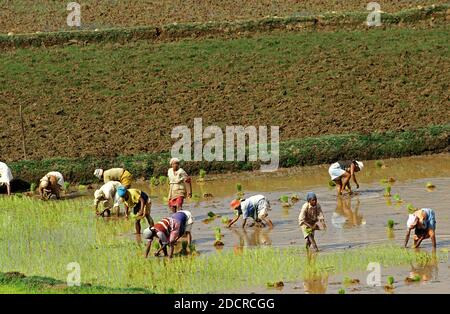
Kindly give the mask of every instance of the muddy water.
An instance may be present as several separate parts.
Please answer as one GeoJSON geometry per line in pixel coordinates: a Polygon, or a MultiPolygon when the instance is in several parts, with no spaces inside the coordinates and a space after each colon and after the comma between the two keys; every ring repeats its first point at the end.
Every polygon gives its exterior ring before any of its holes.
{"type": "MultiPolygon", "coordinates": [[[[406,205],[410,203],[418,207],[430,207],[436,209],[437,223],[437,238],[439,247],[450,246],[450,154],[384,160],[385,167],[379,169],[373,161],[367,161],[363,172],[356,175],[361,186],[356,195],[337,197],[334,188],[328,187],[329,176],[327,171],[328,165],[287,169],[282,169],[274,173],[244,173],[216,176],[203,183],[193,183],[194,195],[212,194],[213,198],[202,198],[188,201],[184,208],[192,212],[196,221],[192,231],[197,250],[203,253],[215,251],[213,244],[215,239],[213,229],[216,225],[222,227],[224,249],[268,245],[280,247],[304,244],[297,222],[300,207],[305,202],[301,200],[289,208],[283,207],[279,199],[281,195],[298,194],[302,199],[307,191],[314,191],[323,209],[328,227],[327,231],[317,232],[316,239],[320,249],[324,251],[360,246],[388,241],[403,242],[407,215],[406,205]],[[269,214],[275,226],[272,230],[253,227],[242,231],[241,220],[230,229],[226,229],[219,218],[207,224],[202,222],[210,211],[223,216],[233,217],[233,212],[229,210],[229,202],[236,196],[236,183],[241,183],[246,196],[262,193],[269,199],[272,209],[269,214]],[[392,185],[392,195],[398,193],[404,202],[398,202],[391,198],[384,197],[384,187],[379,180],[390,177],[396,180],[392,185]],[[388,219],[393,219],[396,224],[392,232],[387,231],[386,225],[388,219]],[[426,188],[426,182],[431,182],[437,187],[432,190],[426,188]]],[[[153,201],[152,217],[161,218],[169,214],[163,200],[167,193],[165,188],[150,188],[149,184],[140,182],[137,186],[150,193],[153,201]]],[[[430,246],[429,241],[423,244],[424,248],[430,246]]],[[[128,236],[132,237],[131,230],[128,236]]]]}

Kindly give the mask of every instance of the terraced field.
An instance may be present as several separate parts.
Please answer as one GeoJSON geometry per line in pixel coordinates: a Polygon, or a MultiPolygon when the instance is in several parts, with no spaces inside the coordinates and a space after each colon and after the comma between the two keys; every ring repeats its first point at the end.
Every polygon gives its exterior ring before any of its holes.
{"type": "MultiPolygon", "coordinates": [[[[366,11],[368,0],[348,0],[344,1],[332,0],[235,0],[212,1],[208,0],[138,0],[86,0],[80,1],[82,16],[82,29],[89,29],[131,26],[137,26],[160,25],[177,22],[177,23],[219,21],[230,21],[252,19],[268,16],[292,16],[328,12],[366,11]]],[[[69,1],[38,0],[34,1],[24,0],[7,0],[0,2],[0,33],[14,32],[15,33],[55,31],[68,29],[66,22],[67,15],[66,6],[69,1]]],[[[410,0],[384,1],[378,0],[383,12],[397,12],[401,10],[421,6],[444,3],[449,3],[444,0],[410,0]]]]}

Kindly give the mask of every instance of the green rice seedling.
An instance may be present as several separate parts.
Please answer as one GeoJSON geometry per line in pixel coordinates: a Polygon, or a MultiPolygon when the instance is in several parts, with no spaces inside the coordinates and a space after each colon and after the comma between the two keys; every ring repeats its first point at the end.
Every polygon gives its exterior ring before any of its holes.
{"type": "Polygon", "coordinates": [[[414,213],[416,209],[412,204],[408,204],[407,207],[408,213],[410,214],[414,213]]]}
{"type": "Polygon", "coordinates": [[[186,241],[182,241],[181,244],[182,246],[180,254],[183,255],[188,255],[188,251],[187,250],[188,246],[188,242],[186,241]]]}
{"type": "Polygon", "coordinates": [[[344,288],[340,288],[338,291],[338,294],[345,294],[346,292],[344,288]]]}
{"type": "Polygon", "coordinates": [[[168,182],[168,178],[165,176],[160,176],[159,179],[159,184],[162,185],[166,185],[168,182]]]}
{"type": "Polygon", "coordinates": [[[385,184],[389,183],[388,179],[384,178],[385,179],[381,179],[380,182],[381,184],[385,184]]]}
{"type": "Polygon", "coordinates": [[[378,168],[382,168],[384,164],[383,161],[379,160],[378,159],[375,163],[376,167],[378,168]]]}
{"type": "Polygon", "coordinates": [[[431,182],[427,182],[426,186],[428,190],[429,189],[434,189],[435,187],[436,186],[432,183],[431,182]]]}
{"type": "Polygon", "coordinates": [[[281,201],[283,207],[289,207],[292,205],[289,202],[289,196],[285,195],[282,195],[279,200],[281,201]]]}
{"type": "Polygon", "coordinates": [[[214,212],[210,211],[209,211],[207,215],[208,215],[209,218],[216,218],[217,216],[214,212]]]}
{"type": "Polygon", "coordinates": [[[393,199],[397,201],[397,202],[401,202],[402,200],[399,194],[398,193],[393,195],[393,199]]]}
{"type": "Polygon", "coordinates": [[[237,191],[236,195],[237,199],[242,199],[244,196],[244,194],[242,186],[240,183],[237,183],[236,186],[237,191]]]}
{"type": "Polygon", "coordinates": [[[406,278],[405,281],[408,282],[420,282],[421,280],[421,276],[419,274],[415,274],[415,275],[411,277],[411,276],[406,278]]]}
{"type": "Polygon", "coordinates": [[[64,189],[67,193],[69,191],[70,183],[66,181],[65,183],[64,181],[64,189]]]}
{"type": "Polygon", "coordinates": [[[215,239],[214,246],[217,247],[222,246],[225,244],[222,241],[222,236],[220,227],[216,227],[214,228],[215,232],[215,239]]]}
{"type": "Polygon", "coordinates": [[[223,216],[221,219],[222,224],[223,224],[227,225],[230,221],[230,218],[226,216],[223,216]]]}
{"type": "Polygon", "coordinates": [[[199,178],[201,181],[205,181],[204,180],[206,176],[206,171],[204,169],[200,169],[199,174],[199,178]]]}
{"type": "Polygon", "coordinates": [[[152,248],[156,251],[160,249],[160,245],[159,241],[153,241],[152,246],[152,248]]]}
{"type": "Polygon", "coordinates": [[[389,185],[388,184],[385,188],[384,196],[386,197],[390,197],[391,195],[391,186],[389,185]]]}
{"type": "Polygon", "coordinates": [[[354,279],[349,277],[345,277],[343,280],[343,284],[347,286],[350,285],[359,284],[360,282],[360,280],[358,279],[354,279]]]}
{"type": "Polygon", "coordinates": [[[33,193],[35,192],[37,188],[37,184],[33,182],[32,184],[31,182],[30,188],[30,192],[33,193]]]}
{"type": "Polygon", "coordinates": [[[79,186],[78,184],[78,191],[86,191],[87,189],[88,188],[84,185],[80,184],[79,186]]]}
{"type": "Polygon", "coordinates": [[[153,186],[158,186],[160,184],[159,180],[155,177],[152,176],[150,179],[150,185],[153,186]]]}
{"type": "Polygon", "coordinates": [[[394,277],[392,276],[388,276],[387,279],[387,283],[389,286],[393,286],[394,282],[394,277]]]}
{"type": "Polygon", "coordinates": [[[389,229],[393,229],[395,224],[394,220],[390,219],[387,221],[387,226],[389,229]]]}
{"type": "Polygon", "coordinates": [[[337,186],[336,185],[335,181],[331,180],[328,181],[328,186],[332,188],[333,187],[337,186]]]}

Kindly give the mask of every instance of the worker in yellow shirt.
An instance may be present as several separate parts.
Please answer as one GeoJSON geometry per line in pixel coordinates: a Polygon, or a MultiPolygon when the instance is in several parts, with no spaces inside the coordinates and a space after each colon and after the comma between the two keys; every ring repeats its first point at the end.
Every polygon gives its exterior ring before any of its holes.
{"type": "Polygon", "coordinates": [[[151,201],[149,196],[144,192],[140,190],[136,189],[128,189],[124,186],[120,186],[117,190],[118,195],[122,200],[125,206],[126,212],[126,217],[128,217],[130,208],[132,208],[136,219],[135,224],[136,234],[141,234],[141,227],[140,220],[145,217],[151,228],[154,224],[152,217],[150,216],[151,206],[151,201]]]}
{"type": "Polygon", "coordinates": [[[96,169],[94,172],[94,176],[102,180],[103,178],[104,183],[106,183],[110,181],[117,181],[121,183],[126,189],[130,188],[133,180],[133,176],[130,172],[123,168],[111,168],[113,169],[106,170],[100,169],[96,169]]]}

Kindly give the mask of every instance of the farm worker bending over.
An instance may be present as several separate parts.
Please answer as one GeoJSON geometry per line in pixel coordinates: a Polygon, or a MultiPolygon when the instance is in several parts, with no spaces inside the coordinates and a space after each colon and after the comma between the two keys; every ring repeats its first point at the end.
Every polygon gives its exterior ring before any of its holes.
{"type": "Polygon", "coordinates": [[[6,185],[7,193],[9,195],[11,195],[11,189],[10,182],[12,181],[13,177],[10,169],[5,163],[1,162],[0,163],[0,186],[5,185],[6,185]]]}
{"type": "Polygon", "coordinates": [[[421,209],[417,209],[414,213],[409,215],[407,222],[407,232],[405,240],[405,246],[406,248],[409,241],[411,229],[415,229],[414,242],[413,248],[418,248],[423,240],[426,239],[431,238],[433,248],[436,248],[436,239],[435,235],[436,223],[435,213],[433,209],[427,208],[423,208],[421,209]]]}
{"type": "Polygon", "coordinates": [[[111,208],[117,211],[117,218],[120,214],[120,198],[116,190],[121,186],[121,183],[116,181],[109,181],[103,185],[100,189],[96,190],[94,194],[94,203],[96,214],[99,216],[103,216],[105,212],[109,216],[111,212],[111,208]],[[98,206],[101,201],[103,205],[103,211],[99,212],[98,210],[98,206]]]}
{"type": "Polygon", "coordinates": [[[335,182],[337,187],[338,195],[342,195],[343,190],[347,187],[351,195],[352,192],[350,184],[351,177],[359,190],[359,184],[356,178],[355,173],[361,171],[364,166],[362,162],[355,160],[352,161],[348,160],[346,161],[339,161],[332,164],[329,168],[329,173],[331,177],[331,180],[335,182]]]}
{"type": "Polygon", "coordinates": [[[227,227],[231,227],[235,222],[237,222],[241,215],[243,215],[244,222],[243,220],[242,228],[245,228],[246,222],[249,217],[253,218],[257,223],[262,221],[269,225],[270,229],[273,227],[273,223],[268,217],[268,213],[271,209],[270,204],[266,199],[264,195],[256,195],[250,197],[247,199],[237,200],[233,200],[230,205],[233,210],[237,211],[237,216],[229,223],[227,227]]]}
{"type": "Polygon", "coordinates": [[[191,233],[193,222],[192,214],[189,211],[183,210],[173,214],[172,217],[164,218],[153,226],[144,230],[143,237],[148,240],[145,255],[147,258],[150,251],[152,242],[155,236],[159,239],[160,249],[155,254],[155,256],[159,256],[161,251],[163,251],[165,256],[172,258],[175,244],[179,238],[186,234],[188,238],[188,245],[190,245],[192,240],[191,233]],[[170,248],[169,255],[167,252],[167,244],[170,248]]]}
{"type": "Polygon", "coordinates": [[[320,204],[318,204],[316,195],[312,192],[308,192],[306,198],[307,202],[302,206],[298,219],[299,227],[300,225],[305,241],[306,239],[306,249],[308,250],[312,245],[315,251],[319,251],[317,245],[315,241],[314,234],[315,230],[319,230],[326,228],[324,217],[320,204]]]}
{"type": "Polygon", "coordinates": [[[100,179],[103,179],[105,184],[106,183],[110,181],[117,181],[121,183],[126,189],[130,188],[133,180],[133,178],[132,174],[128,171],[122,168],[111,168],[113,169],[106,170],[100,169],[96,169],[94,172],[94,176],[95,176],[100,179]]]}
{"type": "Polygon", "coordinates": [[[126,214],[127,219],[128,217],[130,207],[133,209],[133,214],[136,215],[136,220],[135,224],[136,234],[141,234],[141,227],[140,220],[145,217],[147,221],[151,228],[154,224],[152,217],[150,216],[151,206],[151,201],[149,196],[145,192],[135,189],[127,189],[123,186],[119,186],[117,190],[118,195],[125,204],[126,214]]]}
{"type": "Polygon", "coordinates": [[[180,166],[180,160],[177,158],[172,158],[170,161],[170,165],[171,167],[168,171],[168,176],[170,187],[169,191],[168,202],[169,210],[174,213],[182,209],[183,203],[186,196],[192,197],[192,189],[191,178],[187,174],[180,166]],[[187,194],[186,188],[186,184],[190,185],[189,186],[189,191],[187,194]]]}
{"type": "Polygon", "coordinates": [[[63,175],[59,172],[54,171],[48,173],[42,178],[40,180],[39,189],[39,193],[42,199],[52,198],[50,197],[55,196],[58,200],[60,197],[60,192],[64,187],[64,180],[63,175]]]}

